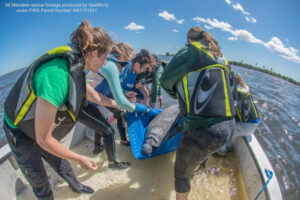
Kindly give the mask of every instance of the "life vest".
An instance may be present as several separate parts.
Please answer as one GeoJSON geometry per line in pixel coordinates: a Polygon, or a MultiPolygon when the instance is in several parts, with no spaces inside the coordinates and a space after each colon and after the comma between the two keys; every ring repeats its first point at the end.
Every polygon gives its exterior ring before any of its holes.
{"type": "Polygon", "coordinates": [[[230,76],[231,70],[226,62],[222,63],[215,58],[212,53],[204,49],[199,42],[192,42],[190,45],[197,49],[198,54],[197,59],[210,59],[213,61],[211,65],[203,66],[199,67],[197,70],[190,72],[184,76],[182,80],[177,83],[177,92],[181,101],[183,101],[185,105],[184,111],[180,110],[182,114],[189,114],[197,116],[206,117],[221,117],[223,118],[230,117],[230,118],[235,116],[235,112],[233,102],[232,92],[230,80],[230,76]]]}
{"type": "Polygon", "coordinates": [[[135,88],[135,84],[137,83],[136,79],[137,75],[137,73],[131,70],[131,61],[123,70],[120,75],[120,83],[122,88],[126,91],[133,91],[135,88]]]}
{"type": "Polygon", "coordinates": [[[238,97],[237,102],[237,104],[235,108],[236,110],[236,120],[240,122],[252,122],[257,120],[258,118],[258,114],[257,109],[254,103],[250,89],[249,88],[249,92],[242,91],[241,89],[237,88],[238,97]]]}
{"type": "Polygon", "coordinates": [[[55,124],[52,131],[53,136],[59,140],[64,137],[75,124],[77,120],[79,112],[86,95],[86,89],[85,76],[83,71],[84,65],[84,60],[81,55],[74,47],[65,45],[55,48],[49,51],[35,60],[25,71],[17,81],[13,88],[10,92],[6,99],[4,107],[6,115],[10,121],[27,135],[33,139],[35,139],[35,126],[34,121],[35,115],[36,101],[37,97],[32,88],[32,80],[35,72],[42,64],[47,62],[52,59],[59,58],[63,58],[67,60],[69,65],[69,89],[68,100],[65,105],[61,105],[57,112],[55,119],[55,124]]]}
{"type": "MultiPolygon", "coordinates": [[[[95,88],[96,91],[108,97],[113,98],[113,96],[109,86],[108,82],[103,74],[101,69],[97,72],[98,74],[98,75],[102,77],[102,79],[101,81],[95,88]]],[[[125,61],[121,61],[116,58],[116,57],[111,54],[107,59],[108,63],[110,61],[116,64],[119,64],[123,67],[127,65],[128,65],[129,62],[125,61]]]]}

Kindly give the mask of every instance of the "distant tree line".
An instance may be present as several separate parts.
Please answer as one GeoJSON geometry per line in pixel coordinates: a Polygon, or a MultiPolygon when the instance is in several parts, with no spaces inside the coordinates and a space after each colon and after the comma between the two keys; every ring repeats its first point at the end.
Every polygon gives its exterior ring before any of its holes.
{"type": "Polygon", "coordinates": [[[296,85],[300,86],[300,82],[297,81],[293,79],[286,76],[280,74],[273,71],[271,67],[271,70],[266,69],[265,67],[263,68],[256,67],[249,64],[247,64],[240,62],[233,61],[229,61],[229,63],[235,65],[251,69],[259,71],[265,73],[272,75],[277,77],[288,81],[296,85]]]}

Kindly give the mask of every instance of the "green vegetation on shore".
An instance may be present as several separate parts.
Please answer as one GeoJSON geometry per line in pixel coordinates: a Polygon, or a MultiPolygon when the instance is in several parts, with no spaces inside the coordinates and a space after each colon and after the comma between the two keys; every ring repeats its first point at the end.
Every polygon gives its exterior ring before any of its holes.
{"type": "Polygon", "coordinates": [[[263,68],[256,67],[249,64],[247,64],[240,62],[233,61],[229,61],[229,63],[235,65],[251,69],[263,72],[277,77],[283,79],[292,83],[296,85],[300,86],[300,82],[297,81],[293,79],[288,77],[272,71],[267,69],[263,68]]]}

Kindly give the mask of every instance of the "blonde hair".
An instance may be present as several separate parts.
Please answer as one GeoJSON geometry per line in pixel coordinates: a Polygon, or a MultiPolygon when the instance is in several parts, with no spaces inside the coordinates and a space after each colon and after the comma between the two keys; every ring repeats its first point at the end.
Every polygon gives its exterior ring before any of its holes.
{"type": "Polygon", "coordinates": [[[127,59],[127,61],[131,59],[133,52],[133,47],[128,44],[124,43],[119,43],[115,45],[113,46],[115,47],[113,47],[111,52],[115,57],[119,59],[121,57],[123,57],[126,61],[127,59]]]}
{"type": "Polygon", "coordinates": [[[215,56],[220,57],[224,56],[223,55],[216,39],[211,35],[207,32],[202,29],[203,28],[198,27],[194,27],[190,29],[187,34],[187,40],[196,41],[201,41],[203,42],[205,46],[203,48],[212,52],[215,56]]]}
{"type": "Polygon", "coordinates": [[[99,27],[92,27],[87,21],[83,21],[79,26],[71,35],[71,42],[75,44],[83,56],[85,56],[88,52],[96,50],[98,51],[98,55],[101,55],[102,53],[106,53],[113,44],[113,42],[110,37],[105,31],[105,30],[99,27]]]}

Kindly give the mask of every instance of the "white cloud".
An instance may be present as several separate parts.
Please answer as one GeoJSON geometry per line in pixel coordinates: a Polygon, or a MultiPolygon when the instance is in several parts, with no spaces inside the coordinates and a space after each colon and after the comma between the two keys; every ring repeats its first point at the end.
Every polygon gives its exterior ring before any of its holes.
{"type": "Polygon", "coordinates": [[[205,28],[209,30],[214,28],[214,27],[206,25],[204,25],[205,28]]]}
{"type": "Polygon", "coordinates": [[[179,30],[175,29],[173,29],[173,32],[179,32],[179,30]]]}
{"type": "Polygon", "coordinates": [[[191,20],[197,21],[195,22],[201,23],[199,22],[205,23],[204,27],[208,29],[215,28],[217,28],[225,32],[229,32],[233,35],[227,39],[233,41],[240,39],[238,40],[243,40],[247,42],[252,43],[260,44],[264,46],[272,52],[274,52],[286,59],[292,61],[296,63],[300,63],[300,56],[298,56],[298,50],[293,47],[286,47],[279,38],[275,37],[272,37],[270,41],[266,42],[264,42],[261,40],[255,37],[253,34],[246,30],[238,29],[233,29],[231,25],[229,23],[217,20],[218,19],[211,19],[209,18],[205,19],[200,17],[196,17],[191,20]]]}
{"type": "Polygon", "coordinates": [[[253,23],[256,23],[257,21],[255,18],[251,17],[245,16],[246,21],[253,23]]]}
{"type": "Polygon", "coordinates": [[[265,43],[264,42],[264,46],[270,50],[272,52],[274,52],[278,54],[282,57],[288,60],[292,61],[296,63],[300,63],[300,57],[297,55],[298,51],[298,50],[292,47],[285,47],[285,46],[280,39],[276,37],[272,37],[271,40],[265,43]]]}
{"type": "Polygon", "coordinates": [[[239,10],[245,15],[250,15],[250,13],[245,11],[241,5],[242,4],[237,3],[233,5],[233,7],[235,10],[239,10]]]}
{"type": "MultiPolygon", "coordinates": [[[[250,18],[250,13],[244,10],[244,9],[240,3],[236,3],[231,6],[236,10],[238,10],[242,12],[245,16],[246,21],[250,22],[251,23],[257,23],[257,20],[255,18],[251,17],[250,18]]],[[[231,5],[231,0],[225,0],[225,2],[229,5],[231,5]]]]}
{"type": "Polygon", "coordinates": [[[176,20],[176,22],[179,24],[181,24],[185,21],[182,19],[178,19],[180,20],[176,20]]]}
{"type": "Polygon", "coordinates": [[[215,18],[211,20],[210,18],[205,19],[200,17],[196,17],[191,20],[193,20],[197,22],[201,22],[206,23],[210,25],[210,28],[208,25],[206,28],[209,27],[208,29],[217,28],[218,28],[224,31],[230,31],[232,27],[229,23],[221,21],[219,21],[216,19],[215,18]]]}
{"type": "Polygon", "coordinates": [[[131,22],[130,24],[124,27],[125,29],[130,30],[136,31],[140,30],[144,30],[145,28],[145,27],[141,25],[137,25],[135,22],[131,22]]]}
{"type": "Polygon", "coordinates": [[[251,33],[246,30],[233,30],[231,31],[232,35],[233,35],[239,39],[242,40],[252,43],[264,44],[263,43],[263,41],[259,40],[261,39],[258,39],[251,33]]]}
{"type": "Polygon", "coordinates": [[[175,15],[167,12],[168,11],[165,11],[161,12],[157,15],[168,21],[172,21],[177,19],[176,18],[175,15]]]}
{"type": "Polygon", "coordinates": [[[239,39],[235,37],[234,37],[229,37],[228,40],[234,41],[239,39]]]}
{"type": "Polygon", "coordinates": [[[225,1],[229,6],[231,3],[231,1],[229,0],[225,0],[225,1]]]}

